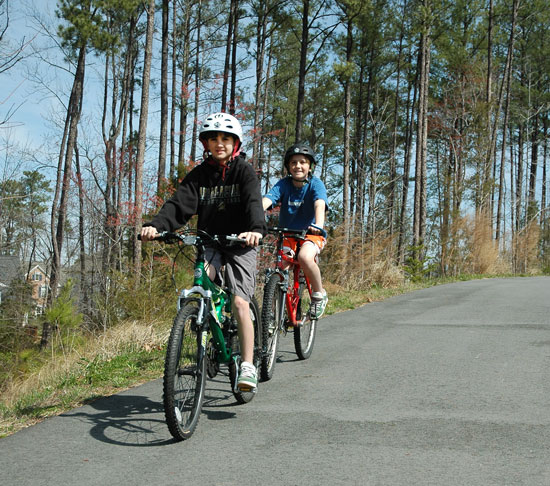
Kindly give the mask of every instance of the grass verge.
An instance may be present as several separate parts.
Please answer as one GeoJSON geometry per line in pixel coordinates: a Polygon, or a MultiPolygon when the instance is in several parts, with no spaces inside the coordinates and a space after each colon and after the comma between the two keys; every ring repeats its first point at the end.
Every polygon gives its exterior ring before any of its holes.
{"type": "MultiPolygon", "coordinates": [[[[60,414],[99,398],[111,395],[162,376],[164,360],[164,345],[168,338],[171,322],[146,323],[139,321],[124,322],[100,336],[89,337],[84,343],[73,349],[46,359],[39,369],[26,377],[3,384],[0,402],[0,439],[51,416],[60,414]]],[[[425,280],[417,283],[407,282],[395,288],[372,288],[367,291],[347,290],[327,283],[327,289],[330,297],[326,312],[327,315],[354,309],[370,302],[383,300],[396,295],[435,285],[476,278],[485,278],[482,276],[463,276],[459,278],[425,280]]]]}

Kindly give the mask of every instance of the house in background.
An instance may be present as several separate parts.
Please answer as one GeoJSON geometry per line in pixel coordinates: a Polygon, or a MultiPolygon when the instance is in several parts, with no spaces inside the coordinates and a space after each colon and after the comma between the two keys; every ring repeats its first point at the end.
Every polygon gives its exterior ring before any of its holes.
{"type": "Polygon", "coordinates": [[[0,255],[0,305],[5,298],[14,279],[22,277],[21,265],[19,257],[15,256],[0,255]]]}
{"type": "Polygon", "coordinates": [[[35,314],[41,314],[45,308],[49,289],[50,280],[43,264],[37,263],[33,263],[29,272],[25,275],[22,269],[22,265],[18,256],[0,256],[0,305],[5,298],[15,279],[25,280],[29,283],[32,289],[32,297],[35,307],[35,314]]]}
{"type": "Polygon", "coordinates": [[[49,290],[49,285],[50,281],[49,276],[46,272],[44,267],[42,264],[34,263],[27,275],[27,280],[32,287],[32,297],[36,305],[38,313],[42,313],[45,307],[49,290]]]}

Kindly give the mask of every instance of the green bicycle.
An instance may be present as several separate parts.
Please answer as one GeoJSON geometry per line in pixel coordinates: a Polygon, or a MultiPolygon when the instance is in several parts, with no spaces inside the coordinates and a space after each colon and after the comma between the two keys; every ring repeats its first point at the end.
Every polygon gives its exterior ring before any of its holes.
{"type": "MultiPolygon", "coordinates": [[[[211,280],[205,270],[205,249],[209,246],[239,244],[245,241],[234,236],[211,236],[201,230],[195,233],[183,233],[163,232],[155,239],[167,243],[178,243],[181,253],[186,246],[194,246],[196,250],[196,257],[194,261],[194,279],[192,288],[182,290],[178,298],[178,311],[173,324],[166,350],[163,384],[163,399],[166,422],[171,435],[177,440],[184,440],[190,438],[198,424],[204,398],[207,376],[212,379],[219,372],[221,363],[228,365],[230,381],[235,399],[240,403],[246,403],[253,399],[256,390],[241,390],[236,387],[241,359],[236,319],[232,315],[231,295],[229,291],[211,280]]],[[[260,314],[257,302],[253,299],[250,305],[251,318],[254,326],[254,346],[253,363],[257,368],[260,364],[262,349],[261,339],[262,335],[260,314]]]]}

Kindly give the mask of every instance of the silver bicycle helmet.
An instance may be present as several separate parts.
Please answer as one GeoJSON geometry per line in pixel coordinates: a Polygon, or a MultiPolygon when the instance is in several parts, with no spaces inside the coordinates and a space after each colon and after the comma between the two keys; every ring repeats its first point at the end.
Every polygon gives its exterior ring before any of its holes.
{"type": "Polygon", "coordinates": [[[314,151],[312,150],[310,146],[304,143],[297,143],[288,148],[285,154],[284,159],[284,166],[290,175],[289,162],[293,155],[303,155],[307,157],[310,162],[310,174],[314,173],[316,163],[314,151]]]}

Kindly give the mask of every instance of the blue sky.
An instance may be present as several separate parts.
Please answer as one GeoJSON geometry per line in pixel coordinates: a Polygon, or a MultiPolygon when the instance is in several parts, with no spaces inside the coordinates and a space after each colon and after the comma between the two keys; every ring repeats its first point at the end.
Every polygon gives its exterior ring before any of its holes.
{"type": "MultiPolygon", "coordinates": [[[[27,70],[33,68],[33,61],[27,57],[2,75],[3,94],[0,107],[2,118],[10,111],[16,110],[10,118],[9,128],[3,127],[3,131],[9,130],[12,137],[23,143],[29,142],[33,145],[37,144],[46,131],[44,118],[51,104],[51,100],[38,90],[27,77],[27,70]]],[[[18,45],[24,40],[27,42],[33,40],[37,44],[41,42],[41,38],[36,34],[36,26],[31,16],[26,13],[34,10],[45,16],[54,17],[55,0],[43,0],[39,2],[32,0],[23,0],[18,2],[10,2],[9,26],[5,35],[6,42],[11,46],[18,45]]],[[[32,52],[32,45],[26,45],[23,55],[28,56],[32,52]]]]}

